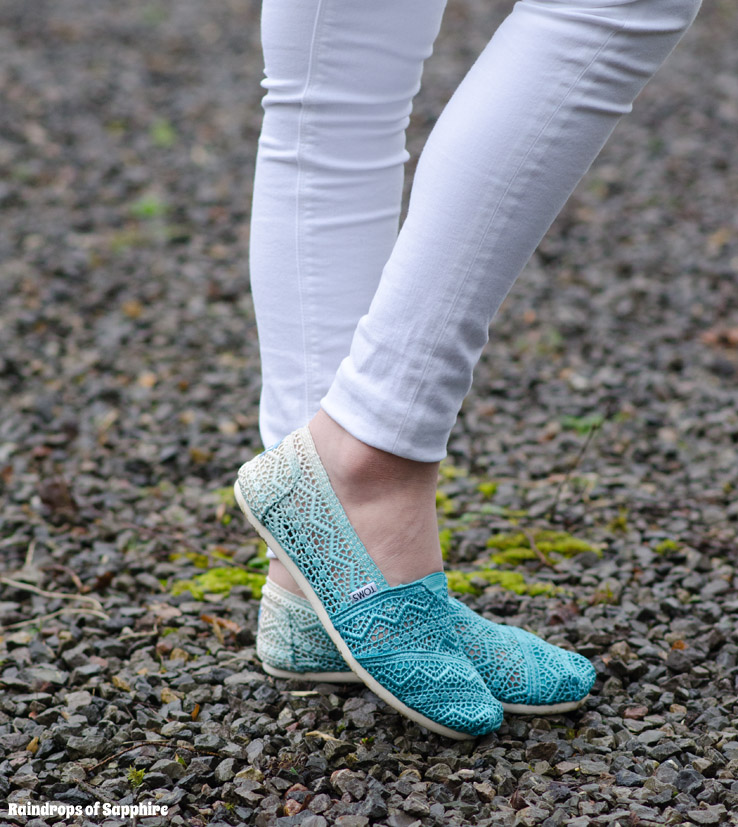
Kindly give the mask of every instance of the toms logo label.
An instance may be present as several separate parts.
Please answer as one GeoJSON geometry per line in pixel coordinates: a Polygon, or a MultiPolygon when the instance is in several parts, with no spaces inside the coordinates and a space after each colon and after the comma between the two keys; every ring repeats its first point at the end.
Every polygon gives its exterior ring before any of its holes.
{"type": "Polygon", "coordinates": [[[371,582],[358,589],[350,594],[351,599],[354,603],[360,601],[378,592],[378,588],[374,582],[371,582]]]}

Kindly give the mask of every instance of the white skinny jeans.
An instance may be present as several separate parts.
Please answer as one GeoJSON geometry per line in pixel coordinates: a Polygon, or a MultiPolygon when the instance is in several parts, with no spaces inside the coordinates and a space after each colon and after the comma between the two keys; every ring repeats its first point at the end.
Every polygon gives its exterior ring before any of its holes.
{"type": "Polygon", "coordinates": [[[524,265],[623,114],[684,33],[699,9],[699,0],[520,0],[457,89],[432,131],[417,167],[407,218],[398,237],[406,129],[423,67],[439,29],[446,0],[264,0],[262,26],[267,94],[257,162],[251,231],[251,277],[262,359],[261,436],[267,446],[306,423],[321,406],[339,424],[366,444],[417,461],[440,461],[496,311],[524,265]]]}

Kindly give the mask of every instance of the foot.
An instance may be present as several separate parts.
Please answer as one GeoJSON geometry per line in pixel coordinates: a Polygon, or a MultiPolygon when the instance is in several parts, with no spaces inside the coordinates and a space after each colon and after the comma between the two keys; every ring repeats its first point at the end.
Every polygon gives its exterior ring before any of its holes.
{"type": "MultiPolygon", "coordinates": [[[[320,456],[309,427],[304,427],[241,467],[235,489],[236,499],[247,518],[300,585],[316,615],[348,666],[375,694],[403,714],[435,732],[458,739],[493,732],[502,722],[502,708],[465,654],[451,624],[446,578],[439,567],[429,567],[424,555],[414,555],[416,570],[400,561],[400,551],[390,543],[374,550],[395,586],[366,549],[347,516],[320,456]]],[[[414,492],[422,488],[412,470],[402,473],[402,463],[367,463],[352,453],[352,444],[344,442],[352,475],[362,468],[374,483],[364,485],[364,500],[351,501],[364,532],[372,520],[388,520],[375,506],[382,497],[378,476],[399,496],[404,483],[414,492]]],[[[399,510],[387,504],[393,517],[401,516],[399,510]]],[[[412,531],[400,535],[405,538],[422,536],[412,531]]],[[[319,419],[316,429],[320,441],[321,425],[319,419]]]]}
{"type": "MultiPolygon", "coordinates": [[[[587,658],[547,643],[540,638],[517,627],[495,624],[479,616],[458,600],[450,598],[450,621],[462,642],[463,649],[492,693],[500,702],[505,712],[516,714],[552,715],[572,711],[584,703],[597,675],[587,658]]],[[[266,672],[276,677],[342,683],[356,680],[319,622],[308,601],[282,590],[268,579],[263,590],[257,637],[257,653],[266,672]]]]}
{"type": "MultiPolygon", "coordinates": [[[[332,486],[351,524],[372,558],[391,586],[412,582],[429,574],[443,570],[435,501],[439,463],[418,462],[393,455],[365,444],[351,435],[320,409],[309,425],[317,452],[328,474],[332,486]]],[[[269,577],[281,587],[300,595],[300,589],[281,563],[273,559],[270,564],[269,577]]]]}

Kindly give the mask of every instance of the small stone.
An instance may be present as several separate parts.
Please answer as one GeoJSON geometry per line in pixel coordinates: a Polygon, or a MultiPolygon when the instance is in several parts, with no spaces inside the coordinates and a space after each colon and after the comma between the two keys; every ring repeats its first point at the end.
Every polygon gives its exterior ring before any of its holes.
{"type": "Polygon", "coordinates": [[[527,749],[525,755],[526,759],[529,763],[540,760],[551,762],[558,751],[558,744],[554,741],[545,741],[534,744],[527,749]]]}
{"type": "Polygon", "coordinates": [[[387,827],[421,827],[422,823],[420,820],[407,813],[398,810],[395,812],[390,814],[386,821],[387,827]]]}
{"type": "Polygon", "coordinates": [[[646,730],[637,734],[637,738],[643,745],[649,746],[660,741],[665,737],[665,732],[658,730],[646,730]]]}
{"type": "Polygon", "coordinates": [[[325,741],[323,748],[323,753],[328,760],[330,761],[336,758],[341,758],[355,751],[356,748],[354,744],[344,741],[331,739],[325,741]]]}
{"type": "Polygon", "coordinates": [[[430,767],[425,773],[426,780],[437,782],[445,782],[452,773],[452,771],[448,764],[441,762],[430,767]]]}
{"type": "Polygon", "coordinates": [[[195,746],[206,750],[215,751],[221,749],[225,744],[224,739],[213,733],[203,733],[195,737],[194,742],[195,746]]]}
{"type": "Polygon", "coordinates": [[[255,767],[249,766],[238,772],[235,776],[235,780],[245,780],[259,782],[263,781],[264,775],[262,771],[255,767]]]}
{"type": "Polygon", "coordinates": [[[579,767],[582,773],[586,775],[601,775],[608,772],[608,765],[602,762],[587,758],[582,758],[579,763],[579,767]]]}
{"type": "Polygon", "coordinates": [[[589,816],[578,816],[566,822],[567,827],[591,827],[591,820],[589,816]]]}
{"type": "Polygon", "coordinates": [[[79,691],[68,693],[65,699],[66,706],[71,710],[76,710],[76,709],[89,706],[92,702],[92,695],[86,690],[79,691]]]}
{"type": "Polygon", "coordinates": [[[497,794],[496,790],[487,780],[482,782],[474,782],[473,786],[477,793],[483,801],[491,802],[497,794]]]}
{"type": "Polygon", "coordinates": [[[51,666],[41,665],[27,668],[22,673],[22,677],[30,687],[32,691],[36,691],[41,687],[47,684],[62,686],[69,680],[69,673],[51,666]]]}
{"type": "Polygon", "coordinates": [[[97,663],[87,663],[87,664],[74,668],[70,677],[70,682],[73,684],[85,683],[91,678],[102,673],[103,670],[101,665],[97,663]]]}
{"type": "Polygon", "coordinates": [[[618,786],[631,787],[641,786],[645,782],[645,777],[629,770],[621,770],[615,774],[615,782],[618,786]]]}
{"type": "Polygon", "coordinates": [[[727,810],[723,804],[710,805],[702,809],[687,810],[687,817],[696,824],[701,825],[724,824],[727,814],[727,810]]]}
{"type": "Polygon", "coordinates": [[[662,762],[677,755],[682,751],[679,745],[677,745],[673,740],[667,740],[657,744],[657,745],[650,749],[650,754],[657,762],[662,762]]]}
{"type": "Polygon", "coordinates": [[[18,772],[13,775],[9,779],[12,785],[19,789],[30,790],[34,790],[37,786],[39,782],[38,776],[34,773],[30,764],[26,764],[20,768],[18,772]]]}
{"type": "Polygon", "coordinates": [[[355,801],[360,801],[366,793],[366,785],[361,776],[351,770],[345,769],[340,769],[333,772],[330,778],[330,782],[334,789],[341,794],[350,794],[355,801]]]}
{"type": "Polygon", "coordinates": [[[643,786],[645,794],[644,800],[652,804],[661,805],[669,802],[677,794],[677,790],[674,785],[665,783],[653,776],[643,781],[643,786]]]}
{"type": "Polygon", "coordinates": [[[186,771],[184,766],[176,760],[164,759],[160,759],[151,766],[147,772],[158,772],[173,780],[177,780],[183,777],[186,771]]]}
{"type": "Polygon", "coordinates": [[[415,816],[422,817],[429,815],[430,810],[430,806],[427,800],[418,793],[411,793],[407,797],[402,805],[402,808],[405,812],[415,816]]]}
{"type": "Polygon", "coordinates": [[[327,811],[331,806],[331,797],[324,793],[319,793],[312,798],[308,805],[308,809],[312,812],[318,814],[327,811]]]}
{"type": "MultiPolygon", "coordinates": [[[[310,813],[303,811],[308,814],[298,814],[299,821],[293,822],[291,820],[279,818],[274,822],[268,822],[276,824],[279,827],[295,824],[299,825],[299,827],[327,827],[328,822],[326,820],[323,816],[310,813]]],[[[258,821],[254,823],[258,824],[258,821]]]]}
{"type": "Polygon", "coordinates": [[[738,741],[729,741],[722,745],[721,751],[729,761],[731,761],[738,758],[738,741]]]}
{"type": "Polygon", "coordinates": [[[677,774],[674,784],[679,791],[693,796],[700,792],[704,786],[704,778],[700,773],[693,769],[685,768],[677,774]]]}
{"type": "Polygon", "coordinates": [[[246,749],[247,760],[252,764],[263,754],[264,743],[261,738],[256,738],[249,743],[246,749]]]}
{"type": "Polygon", "coordinates": [[[300,812],[304,809],[303,803],[293,799],[287,799],[283,806],[283,811],[286,816],[291,816],[295,815],[300,812]]]}
{"type": "Polygon", "coordinates": [[[215,778],[221,783],[229,782],[235,775],[235,758],[227,758],[219,763],[215,770],[215,778]]]}
{"type": "Polygon", "coordinates": [[[549,814],[547,810],[532,805],[520,810],[517,813],[515,824],[521,827],[534,827],[541,824],[549,814]]]}
{"type": "Polygon", "coordinates": [[[101,755],[105,752],[108,741],[101,735],[95,734],[84,736],[71,735],[67,740],[67,746],[69,750],[83,757],[97,756],[101,755]]]}
{"type": "Polygon", "coordinates": [[[337,817],[334,823],[335,827],[367,827],[369,820],[366,816],[348,814],[337,817]]]}

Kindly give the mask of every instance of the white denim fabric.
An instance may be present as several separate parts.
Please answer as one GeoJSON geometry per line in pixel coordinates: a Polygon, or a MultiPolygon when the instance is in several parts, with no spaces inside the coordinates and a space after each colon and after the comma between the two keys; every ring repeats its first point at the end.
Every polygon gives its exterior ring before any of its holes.
{"type": "Polygon", "coordinates": [[[460,84],[434,127],[418,163],[408,214],[398,237],[406,127],[423,68],[440,26],[446,0],[264,0],[262,25],[265,71],[264,121],[258,152],[251,230],[251,275],[263,369],[260,428],[266,446],[309,421],[320,407],[358,439],[383,450],[421,462],[441,459],[496,311],[531,254],[623,114],[690,25],[700,6],[699,0],[520,0],[460,84]]]}

